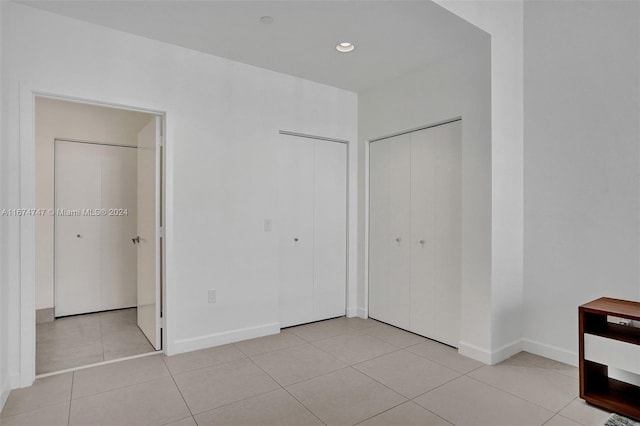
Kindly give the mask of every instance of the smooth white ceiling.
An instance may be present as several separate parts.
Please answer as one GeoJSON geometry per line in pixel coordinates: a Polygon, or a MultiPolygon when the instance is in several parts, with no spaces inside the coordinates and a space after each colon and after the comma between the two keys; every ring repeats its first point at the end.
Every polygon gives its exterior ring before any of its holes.
{"type": "Polygon", "coordinates": [[[302,0],[280,1],[201,1],[179,0],[168,1],[40,0],[26,0],[21,3],[63,15],[272,70],[357,92],[401,75],[469,47],[489,35],[430,1],[306,1],[302,0]],[[335,44],[344,41],[353,42],[357,47],[351,54],[341,54],[335,50],[335,44]],[[273,16],[274,22],[268,25],[260,23],[260,16],[273,16]]]}

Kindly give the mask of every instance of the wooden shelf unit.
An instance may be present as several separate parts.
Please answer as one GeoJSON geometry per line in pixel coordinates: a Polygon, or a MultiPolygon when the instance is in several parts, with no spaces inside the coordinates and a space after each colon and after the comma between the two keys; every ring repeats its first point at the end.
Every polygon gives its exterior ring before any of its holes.
{"type": "Polygon", "coordinates": [[[585,333],[596,336],[638,346],[637,350],[640,366],[640,328],[607,322],[607,316],[612,316],[636,321],[640,321],[640,302],[629,301],[609,298],[600,298],[579,307],[579,363],[580,397],[589,403],[602,408],[640,421],[640,387],[608,377],[608,365],[585,359],[585,333]]]}

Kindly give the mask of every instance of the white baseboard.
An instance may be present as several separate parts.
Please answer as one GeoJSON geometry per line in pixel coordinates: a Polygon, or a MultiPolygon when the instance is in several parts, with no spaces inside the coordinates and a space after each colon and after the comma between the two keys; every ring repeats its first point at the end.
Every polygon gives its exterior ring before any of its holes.
{"type": "Polygon", "coordinates": [[[167,348],[167,355],[175,355],[181,353],[218,346],[239,341],[280,333],[280,323],[277,322],[253,327],[244,328],[185,339],[177,340],[167,348]]]}
{"type": "Polygon", "coordinates": [[[495,365],[522,351],[522,341],[518,339],[495,350],[491,351],[470,343],[461,341],[458,346],[458,352],[463,355],[488,365],[495,365]]]}
{"type": "Polygon", "coordinates": [[[523,350],[523,343],[521,339],[518,339],[501,347],[493,351],[491,357],[491,365],[497,364],[515,355],[523,350]]]}
{"type": "Polygon", "coordinates": [[[354,307],[349,307],[351,308],[347,308],[346,315],[349,318],[355,317],[364,318],[368,318],[366,309],[362,308],[354,307]]]}
{"type": "Polygon", "coordinates": [[[458,345],[458,351],[460,354],[486,364],[491,365],[491,352],[485,349],[467,342],[460,341],[458,345]]]}
{"type": "Polygon", "coordinates": [[[552,359],[560,362],[574,366],[578,366],[578,357],[577,353],[558,347],[546,344],[536,341],[528,339],[523,339],[523,350],[531,353],[537,355],[552,359]]]}

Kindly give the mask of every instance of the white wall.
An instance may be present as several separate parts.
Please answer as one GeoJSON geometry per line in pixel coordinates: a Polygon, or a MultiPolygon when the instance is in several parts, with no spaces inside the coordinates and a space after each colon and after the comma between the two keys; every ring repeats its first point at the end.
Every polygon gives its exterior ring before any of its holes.
{"type": "MultiPolygon", "coordinates": [[[[43,12],[11,3],[5,5],[4,36],[11,38],[4,64],[9,109],[5,113],[8,138],[2,140],[9,154],[2,181],[8,178],[9,204],[19,206],[33,205],[33,199],[19,200],[18,175],[29,167],[29,88],[82,98],[167,112],[167,216],[166,312],[168,336],[167,350],[170,354],[274,332],[278,329],[277,220],[271,233],[263,232],[264,218],[275,218],[275,171],[278,130],[283,129],[356,141],[357,99],[353,93],[43,12]],[[207,304],[208,288],[217,289],[217,304],[207,304]]],[[[29,246],[20,248],[16,222],[7,227],[13,234],[8,241],[9,268],[19,268],[19,253],[30,255],[29,246]]],[[[10,304],[20,307],[20,276],[15,274],[2,284],[12,290],[10,304]]],[[[31,350],[31,342],[20,342],[19,336],[14,336],[10,346],[14,359],[31,350]]],[[[31,366],[20,366],[16,359],[10,366],[20,371],[22,386],[30,383],[31,366]]],[[[29,323],[30,313],[12,312],[11,324],[29,323]]],[[[23,173],[22,192],[29,196],[30,175],[23,173]]],[[[357,173],[356,156],[351,153],[350,174],[357,173]]],[[[355,260],[355,241],[350,241],[350,258],[355,260]]],[[[354,211],[349,216],[353,224],[357,218],[354,211]]],[[[24,278],[29,283],[29,263],[24,278]]],[[[21,228],[29,232],[27,220],[21,228]]]]}
{"type": "Polygon", "coordinates": [[[571,2],[538,1],[525,3],[525,229],[525,348],[530,351],[575,364],[577,360],[577,306],[595,298],[605,296],[639,300],[640,296],[639,229],[640,207],[639,189],[640,93],[640,4],[636,2],[571,2]]]}
{"type": "MultiPolygon", "coordinates": [[[[359,125],[358,136],[363,147],[372,139],[457,117],[462,115],[462,230],[462,312],[460,336],[460,352],[466,353],[469,346],[489,348],[491,341],[491,144],[491,85],[490,41],[488,35],[480,34],[476,45],[449,58],[359,94],[359,125]]],[[[366,162],[363,148],[361,162],[366,162]]],[[[367,190],[362,186],[362,195],[367,190]]]]}
{"type": "MultiPolygon", "coordinates": [[[[40,209],[52,209],[54,205],[54,140],[58,138],[135,146],[137,142],[137,134],[148,122],[152,116],[144,113],[64,101],[48,98],[37,98],[35,105],[35,137],[36,149],[35,153],[36,179],[35,208],[40,209]]],[[[35,217],[36,295],[36,309],[53,308],[54,302],[54,216],[44,215],[35,217]]]]}
{"type": "MultiPolygon", "coordinates": [[[[9,301],[7,271],[6,264],[7,253],[6,244],[6,219],[0,216],[0,411],[8,398],[11,387],[11,379],[9,375],[9,321],[9,301]]],[[[4,87],[4,83],[2,69],[4,54],[4,45],[5,41],[2,30],[2,16],[4,12],[4,7],[3,2],[0,2],[0,141],[5,140],[5,128],[3,118],[3,111],[5,110],[4,87]]],[[[1,178],[0,183],[0,211],[6,206],[5,197],[6,193],[5,180],[1,178]]],[[[0,176],[4,176],[6,152],[3,145],[0,142],[0,176]]]]}

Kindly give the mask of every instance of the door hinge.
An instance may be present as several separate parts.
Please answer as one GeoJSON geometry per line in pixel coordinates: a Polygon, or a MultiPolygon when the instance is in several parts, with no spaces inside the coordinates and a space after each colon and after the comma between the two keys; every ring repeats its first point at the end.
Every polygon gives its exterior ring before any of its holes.
{"type": "Polygon", "coordinates": [[[160,238],[165,238],[166,236],[165,229],[166,228],[163,227],[159,228],[159,234],[160,238]]]}

